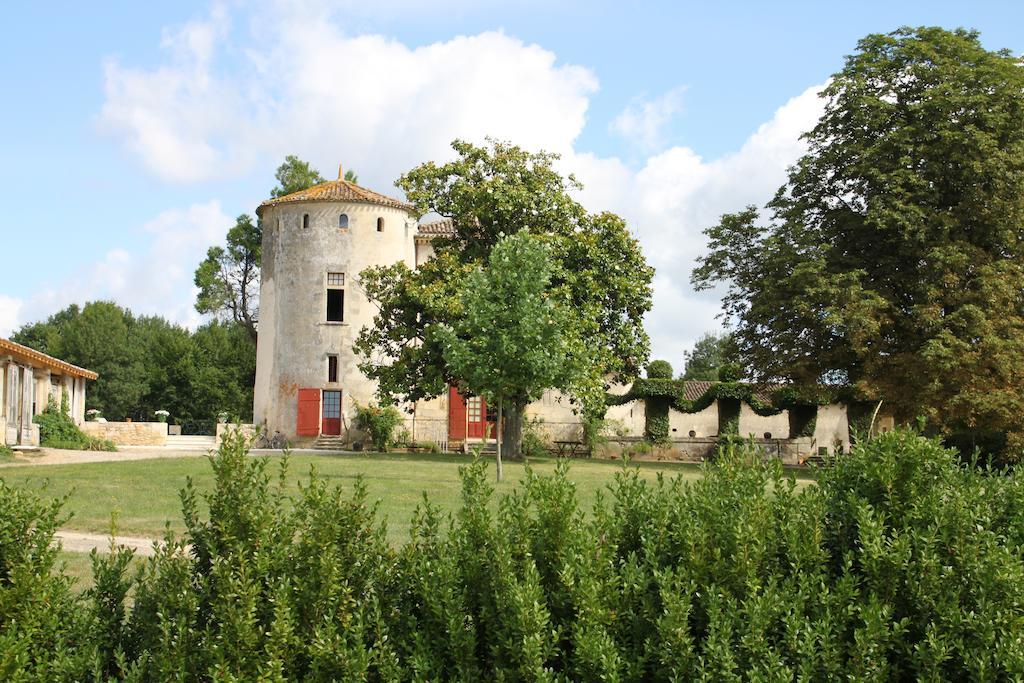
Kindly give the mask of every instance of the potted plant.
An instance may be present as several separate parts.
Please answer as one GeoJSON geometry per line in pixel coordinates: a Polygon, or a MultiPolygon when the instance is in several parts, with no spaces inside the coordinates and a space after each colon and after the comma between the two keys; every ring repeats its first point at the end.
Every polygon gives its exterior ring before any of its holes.
{"type": "Polygon", "coordinates": [[[166,423],[169,415],[169,412],[165,410],[158,410],[154,413],[157,422],[166,423]]]}
{"type": "Polygon", "coordinates": [[[98,409],[93,408],[86,411],[85,415],[87,421],[98,421],[102,416],[102,412],[98,409]]]}

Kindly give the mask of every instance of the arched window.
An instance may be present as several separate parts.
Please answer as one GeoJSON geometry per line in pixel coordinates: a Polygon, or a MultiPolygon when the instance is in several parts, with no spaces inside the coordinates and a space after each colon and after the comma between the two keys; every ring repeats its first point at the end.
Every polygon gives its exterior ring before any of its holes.
{"type": "Polygon", "coordinates": [[[379,232],[383,232],[384,228],[384,221],[383,217],[378,217],[377,222],[377,231],[379,232]]]}
{"type": "Polygon", "coordinates": [[[343,213],[339,215],[339,229],[348,229],[349,225],[349,219],[347,215],[343,213]]]}
{"type": "Polygon", "coordinates": [[[304,230],[309,228],[309,214],[303,214],[302,222],[302,226],[304,230]]]}

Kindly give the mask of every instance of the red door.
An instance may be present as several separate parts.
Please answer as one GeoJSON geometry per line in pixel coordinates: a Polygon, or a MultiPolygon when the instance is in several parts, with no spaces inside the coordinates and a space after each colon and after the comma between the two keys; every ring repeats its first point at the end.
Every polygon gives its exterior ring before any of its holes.
{"type": "Polygon", "coordinates": [[[469,438],[485,438],[492,435],[486,433],[486,403],[482,397],[477,396],[468,398],[466,402],[467,418],[467,434],[469,438]]]}
{"type": "Polygon", "coordinates": [[[494,438],[494,418],[488,421],[486,401],[482,397],[476,396],[467,399],[459,393],[455,387],[450,387],[449,394],[449,439],[455,441],[463,440],[467,438],[471,439],[494,438]]]}
{"type": "Polygon", "coordinates": [[[341,435],[341,391],[324,390],[323,392],[321,433],[325,435],[341,435]]]}
{"type": "Polygon", "coordinates": [[[298,403],[296,429],[296,436],[318,436],[320,427],[320,389],[305,388],[298,390],[298,403]]]}

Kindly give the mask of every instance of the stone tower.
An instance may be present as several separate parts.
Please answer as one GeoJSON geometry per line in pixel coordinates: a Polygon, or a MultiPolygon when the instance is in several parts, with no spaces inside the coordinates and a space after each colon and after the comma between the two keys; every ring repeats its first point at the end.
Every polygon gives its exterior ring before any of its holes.
{"type": "Polygon", "coordinates": [[[418,225],[411,206],[344,180],[339,167],[339,179],[263,202],[257,210],[263,228],[260,304],[253,420],[273,434],[276,430],[292,441],[347,432],[354,416],[354,401],[364,404],[374,400],[375,384],[360,373],[352,344],[362,327],[372,322],[375,311],[358,284],[358,274],[366,267],[404,262],[415,268],[418,225]]]}

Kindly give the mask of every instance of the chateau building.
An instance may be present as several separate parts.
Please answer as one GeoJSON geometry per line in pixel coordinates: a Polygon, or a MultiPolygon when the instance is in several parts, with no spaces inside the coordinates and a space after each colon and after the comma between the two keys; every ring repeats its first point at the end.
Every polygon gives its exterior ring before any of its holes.
{"type": "MultiPolygon", "coordinates": [[[[344,180],[339,167],[339,179],[263,202],[257,210],[263,229],[260,305],[253,421],[271,434],[278,432],[295,444],[310,443],[322,437],[351,441],[356,405],[376,401],[376,384],[361,373],[353,346],[360,329],[372,324],[376,309],[361,289],[358,276],[365,268],[403,262],[413,269],[433,256],[433,239],[454,232],[450,219],[420,224],[411,205],[344,180]]],[[[491,437],[493,419],[481,397],[462,398],[453,387],[443,396],[403,407],[409,437],[418,442],[432,441],[452,447],[491,437]]],[[[568,400],[550,391],[527,409],[527,417],[541,418],[545,429],[554,440],[575,440],[581,437],[581,425],[568,400]]],[[[712,439],[719,431],[716,405],[696,414],[671,413],[672,439],[712,439]]],[[[807,442],[807,449],[817,448],[816,444],[849,446],[849,433],[844,406],[826,406],[819,414],[815,436],[807,442]]],[[[746,408],[739,416],[740,433],[788,440],[786,414],[763,418],[746,408]]],[[[643,436],[645,412],[642,401],[610,407],[607,416],[619,424],[621,433],[643,436]]]]}

